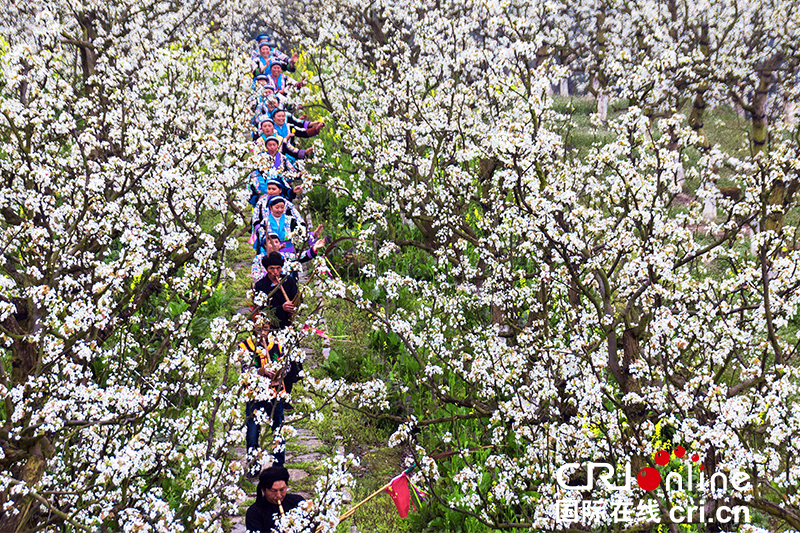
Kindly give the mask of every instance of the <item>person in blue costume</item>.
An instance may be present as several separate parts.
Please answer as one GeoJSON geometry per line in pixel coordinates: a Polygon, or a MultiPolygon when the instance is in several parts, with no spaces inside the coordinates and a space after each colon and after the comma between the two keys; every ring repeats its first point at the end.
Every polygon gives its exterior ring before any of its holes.
{"type": "Polygon", "coordinates": [[[267,84],[272,88],[275,93],[286,95],[288,89],[294,85],[291,80],[286,77],[283,73],[283,70],[281,64],[277,62],[272,62],[269,66],[269,72],[267,75],[267,84]]]}
{"type": "MultiPolygon", "coordinates": [[[[267,233],[266,229],[268,217],[270,212],[269,203],[271,199],[276,196],[283,196],[283,192],[286,187],[285,183],[277,177],[267,178],[266,185],[266,194],[261,195],[254,206],[252,214],[252,238],[253,247],[257,254],[264,254],[266,248],[265,241],[267,233]]],[[[286,200],[285,205],[285,212],[290,216],[301,219],[300,215],[296,211],[291,201],[286,200]]]]}
{"type": "MultiPolygon", "coordinates": [[[[251,195],[248,202],[255,207],[258,201],[264,194],[268,194],[267,187],[269,180],[276,180],[280,185],[282,194],[289,200],[293,200],[304,191],[302,185],[291,185],[293,178],[297,172],[293,159],[278,150],[279,142],[275,136],[270,136],[262,141],[265,146],[266,150],[259,153],[262,159],[260,167],[251,171],[249,187],[251,195]]],[[[306,152],[301,155],[305,156],[306,152]]]]}
{"type": "Polygon", "coordinates": [[[280,240],[286,253],[294,253],[295,251],[292,238],[300,226],[305,226],[301,219],[286,212],[286,199],[281,196],[274,196],[268,201],[269,211],[266,220],[265,228],[267,234],[274,233],[280,240]]]}
{"type": "Polygon", "coordinates": [[[287,120],[287,111],[277,108],[271,112],[271,116],[274,123],[275,131],[275,135],[284,142],[292,142],[291,139],[295,137],[302,138],[309,138],[317,135],[324,125],[324,122],[318,121],[313,122],[303,121],[293,121],[295,125],[290,126],[287,120]],[[307,124],[308,127],[296,125],[298,124],[307,124]]]}
{"type": "Polygon", "coordinates": [[[264,114],[267,108],[266,103],[266,99],[274,95],[274,92],[267,82],[269,78],[265,75],[257,75],[254,80],[254,89],[249,101],[251,111],[254,117],[254,127],[258,125],[255,121],[264,114]]]}
{"type": "MultiPolygon", "coordinates": [[[[312,146],[306,149],[296,147],[289,143],[281,142],[279,148],[281,153],[291,159],[298,160],[303,160],[312,155],[314,147],[312,146]]],[[[271,118],[264,118],[260,124],[260,129],[261,133],[259,137],[256,141],[259,145],[259,147],[266,149],[265,144],[267,139],[275,134],[275,125],[271,118]]]]}
{"type": "Polygon", "coordinates": [[[275,135],[271,135],[263,140],[265,151],[260,153],[266,157],[266,166],[267,172],[274,173],[281,175],[291,172],[296,172],[293,158],[288,157],[279,151],[281,142],[275,135]]]}
{"type": "Polygon", "coordinates": [[[298,58],[296,53],[290,57],[277,49],[271,46],[268,39],[260,42],[258,46],[258,55],[253,59],[252,66],[253,76],[260,74],[269,74],[271,65],[276,64],[281,65],[281,70],[285,66],[287,71],[294,72],[298,58]]]}
{"type": "Polygon", "coordinates": [[[274,91],[266,84],[267,76],[261,75],[255,77],[253,91],[248,100],[249,109],[252,113],[253,117],[251,124],[253,128],[252,137],[254,141],[258,138],[258,131],[260,122],[267,109],[266,102],[267,98],[274,95],[274,91]]]}
{"type": "Polygon", "coordinates": [[[276,234],[281,242],[281,250],[285,253],[295,253],[294,245],[288,236],[293,235],[298,228],[305,225],[302,219],[295,211],[293,205],[280,195],[271,196],[267,195],[259,200],[253,212],[253,234],[251,238],[254,249],[257,254],[267,253],[267,238],[270,233],[276,234]]]}
{"type": "Polygon", "coordinates": [[[269,179],[276,179],[282,183],[282,193],[288,200],[292,201],[299,195],[303,193],[303,186],[297,182],[299,174],[295,164],[294,158],[282,152],[278,151],[279,142],[276,136],[270,136],[263,142],[266,148],[266,152],[260,152],[259,156],[261,160],[259,170],[267,175],[269,179]]]}
{"type": "Polygon", "coordinates": [[[281,106],[280,102],[277,99],[272,87],[265,85],[261,90],[263,96],[259,98],[259,102],[257,106],[253,108],[254,117],[253,121],[256,128],[263,120],[272,118],[271,111],[281,106]]]}
{"type": "Polygon", "coordinates": [[[266,140],[270,137],[274,136],[274,123],[272,119],[267,116],[261,116],[259,123],[259,128],[260,134],[256,142],[262,150],[266,150],[266,140]]]}
{"type": "Polygon", "coordinates": [[[267,185],[268,177],[263,174],[259,169],[253,169],[249,175],[249,185],[248,185],[251,195],[249,203],[255,208],[260,198],[267,194],[267,185]]]}

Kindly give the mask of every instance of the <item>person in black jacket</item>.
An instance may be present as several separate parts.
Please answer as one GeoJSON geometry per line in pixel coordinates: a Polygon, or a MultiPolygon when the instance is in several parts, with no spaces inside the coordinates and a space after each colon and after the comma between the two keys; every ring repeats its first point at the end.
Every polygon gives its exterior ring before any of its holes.
{"type": "Polygon", "coordinates": [[[263,471],[260,475],[256,493],[256,500],[247,510],[245,520],[246,529],[251,533],[271,533],[280,517],[285,512],[295,508],[305,499],[301,496],[296,494],[288,494],[288,482],[290,478],[288,470],[282,466],[273,466],[263,471]]]}
{"type": "Polygon", "coordinates": [[[296,309],[292,302],[298,291],[297,284],[291,276],[282,278],[282,269],[284,262],[283,256],[277,252],[272,252],[263,258],[262,264],[267,272],[266,276],[257,282],[254,287],[256,291],[270,296],[268,306],[275,316],[275,320],[271,324],[272,329],[282,329],[289,326],[296,309]]]}
{"type": "MultiPolygon", "coordinates": [[[[272,329],[282,329],[290,325],[296,309],[292,301],[298,293],[298,287],[292,276],[282,277],[282,268],[285,260],[280,252],[271,252],[263,258],[262,263],[268,274],[256,283],[253,288],[257,291],[271,296],[268,305],[276,317],[271,325],[272,329]]],[[[303,369],[302,363],[291,361],[288,372],[283,381],[286,392],[291,394],[294,384],[301,379],[300,374],[303,369]]]]}

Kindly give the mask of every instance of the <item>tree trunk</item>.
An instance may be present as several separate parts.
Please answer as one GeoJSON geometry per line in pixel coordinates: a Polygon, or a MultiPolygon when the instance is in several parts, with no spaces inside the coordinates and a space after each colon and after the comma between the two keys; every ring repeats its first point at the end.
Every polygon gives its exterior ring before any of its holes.
{"type": "Polygon", "coordinates": [[[759,72],[759,82],[754,95],[753,100],[752,133],[752,151],[754,155],[759,152],[766,152],[768,128],[767,117],[767,111],[768,93],[771,85],[772,75],[771,70],[765,64],[765,68],[759,72]]]}
{"type": "MultiPolygon", "coordinates": [[[[54,449],[46,436],[35,441],[35,444],[26,451],[27,459],[19,472],[16,476],[27,486],[31,487],[36,485],[41,481],[48,459],[54,455],[54,449]]],[[[19,511],[15,516],[0,511],[0,531],[8,531],[12,532],[21,531],[26,531],[25,524],[28,520],[39,508],[40,504],[33,496],[28,494],[22,497],[14,497],[14,508],[19,511]]],[[[0,502],[8,502],[8,489],[0,495],[0,502]]]]}
{"type": "Polygon", "coordinates": [[[33,333],[33,325],[35,318],[28,308],[28,302],[23,300],[16,300],[15,304],[18,311],[3,321],[3,328],[10,332],[15,337],[11,346],[11,357],[12,369],[11,373],[12,383],[24,383],[38,365],[39,352],[38,345],[27,340],[28,335],[33,333]]]}
{"type": "Polygon", "coordinates": [[[97,59],[97,55],[93,43],[97,36],[97,33],[94,24],[94,13],[81,13],[78,17],[78,21],[84,32],[84,42],[79,44],[84,81],[85,83],[95,71],[97,59]]]}
{"type": "MultiPolygon", "coordinates": [[[[758,71],[759,81],[753,97],[752,134],[752,154],[756,156],[759,152],[766,153],[768,148],[767,144],[768,138],[768,119],[767,115],[769,90],[774,82],[773,71],[783,58],[777,54],[766,60],[758,71]]],[[[787,185],[784,180],[776,180],[773,184],[768,196],[767,205],[768,213],[764,221],[765,230],[780,231],[784,222],[783,206],[786,199],[787,185]],[[769,206],[780,206],[780,210],[772,210],[769,206]]]]}
{"type": "Polygon", "coordinates": [[[707,223],[712,223],[716,221],[717,215],[717,211],[716,200],[713,198],[706,198],[704,201],[704,207],[702,215],[703,220],[707,223]]]}
{"type": "Polygon", "coordinates": [[[675,169],[675,179],[677,184],[683,189],[685,182],[685,173],[679,149],[677,136],[674,127],[669,127],[668,133],[670,137],[670,141],[667,146],[668,150],[673,154],[672,156],[676,166],[675,169]]]}
{"type": "Polygon", "coordinates": [[[698,85],[696,89],[691,112],[688,121],[691,128],[700,135],[703,140],[701,147],[705,149],[709,149],[710,145],[704,129],[704,114],[706,106],[705,93],[708,89],[709,63],[708,65],[709,49],[709,31],[707,23],[703,23],[701,27],[701,33],[699,43],[701,52],[704,58],[704,66],[698,70],[698,74],[701,76],[702,80],[698,85]]]}
{"type": "Polygon", "coordinates": [[[780,231],[783,225],[784,219],[784,214],[783,210],[770,210],[770,206],[783,206],[786,194],[786,182],[782,180],[776,180],[773,185],[770,191],[767,202],[767,207],[769,211],[766,216],[765,221],[765,229],[769,231],[780,231]]]}
{"type": "Polygon", "coordinates": [[[792,101],[791,102],[788,98],[784,100],[784,121],[787,126],[796,126],[796,103],[792,101]]]}

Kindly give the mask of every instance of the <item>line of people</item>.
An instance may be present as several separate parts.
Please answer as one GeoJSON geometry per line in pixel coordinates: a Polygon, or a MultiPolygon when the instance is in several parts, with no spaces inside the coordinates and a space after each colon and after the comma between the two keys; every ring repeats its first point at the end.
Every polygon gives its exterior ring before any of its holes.
{"type": "Polygon", "coordinates": [[[267,34],[258,35],[251,57],[253,94],[249,103],[252,114],[252,136],[255,165],[249,177],[250,202],[253,208],[250,241],[255,252],[251,272],[258,313],[253,336],[240,344],[240,348],[249,354],[255,371],[245,373],[245,385],[249,395],[246,404],[246,442],[248,457],[247,478],[259,477],[256,502],[246,511],[247,530],[267,533],[274,527],[278,509],[283,512],[295,507],[303,500],[299,497],[286,497],[287,471],[284,466],[285,453],[282,441],[272,452],[273,462],[271,467],[263,471],[259,451],[260,426],[269,420],[274,435],[278,435],[284,419],[284,412],[292,409],[286,399],[301,376],[302,364],[290,360],[280,344],[276,342],[274,332],[289,327],[299,304],[298,275],[303,265],[320,254],[325,243],[321,224],[312,233],[307,230],[305,221],[294,202],[304,194],[303,165],[313,154],[313,147],[304,148],[296,145],[297,139],[311,138],[318,134],[326,124],[295,115],[301,108],[292,104],[292,92],[304,87],[304,81],[295,81],[285,73],[296,72],[298,54],[290,56],[278,50],[267,34]]]}

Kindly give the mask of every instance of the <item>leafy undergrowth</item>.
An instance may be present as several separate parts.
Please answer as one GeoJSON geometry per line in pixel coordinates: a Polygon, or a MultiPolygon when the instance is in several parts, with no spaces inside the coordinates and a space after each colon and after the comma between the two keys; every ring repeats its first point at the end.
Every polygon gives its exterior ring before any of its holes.
{"type": "MultiPolygon", "coordinates": [[[[393,425],[371,419],[363,414],[344,408],[323,398],[316,398],[318,412],[322,414],[322,419],[317,422],[307,421],[304,425],[334,451],[338,447],[346,454],[352,454],[359,458],[361,464],[354,473],[356,486],[352,493],[352,502],[347,509],[356,504],[383,486],[403,469],[403,450],[388,447],[387,442],[394,429],[393,425]]],[[[325,307],[326,332],[337,340],[332,341],[329,360],[322,357],[322,344],[314,340],[314,353],[308,373],[315,377],[360,378],[365,373],[375,372],[370,364],[364,364],[376,357],[369,345],[370,322],[367,316],[344,301],[327,301],[325,307]]],[[[417,530],[413,516],[402,520],[399,516],[395,506],[388,494],[381,494],[360,507],[352,517],[341,524],[337,530],[342,533],[350,531],[352,527],[361,532],[385,532],[417,530]]],[[[313,474],[303,480],[303,487],[313,487],[313,474]]]]}

